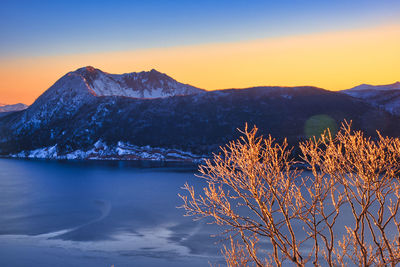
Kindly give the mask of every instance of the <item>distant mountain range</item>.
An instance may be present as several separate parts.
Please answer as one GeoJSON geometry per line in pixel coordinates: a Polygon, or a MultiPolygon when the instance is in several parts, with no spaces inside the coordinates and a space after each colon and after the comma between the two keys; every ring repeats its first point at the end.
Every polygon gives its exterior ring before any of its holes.
{"type": "Polygon", "coordinates": [[[400,81],[395,83],[386,85],[373,85],[363,84],[350,89],[341,91],[341,92],[362,100],[376,107],[382,108],[391,113],[396,115],[400,115],[400,81]]]}
{"type": "Polygon", "coordinates": [[[350,91],[354,92],[355,91],[374,90],[382,91],[382,90],[386,91],[393,90],[400,90],[400,82],[396,82],[392,84],[382,85],[378,85],[362,84],[354,87],[350,89],[344,90],[342,91],[350,92],[350,91]]]}
{"type": "Polygon", "coordinates": [[[28,106],[24,104],[21,103],[17,103],[17,104],[8,105],[4,104],[0,104],[0,113],[9,112],[11,112],[23,110],[27,108],[28,106]]]}
{"type": "MultiPolygon", "coordinates": [[[[310,122],[330,120],[333,128],[337,128],[344,119],[352,120],[355,128],[364,130],[368,135],[376,136],[376,129],[387,135],[400,136],[400,119],[395,112],[390,113],[380,106],[359,95],[352,95],[353,91],[362,92],[373,89],[355,89],[339,92],[334,92],[314,87],[261,87],[207,91],[185,84],[179,83],[170,77],[155,70],[144,72],[118,75],[106,73],[92,67],[85,67],[65,75],[46,91],[29,108],[0,117],[0,154],[21,157],[46,158],[123,159],[182,160],[194,161],[217,151],[220,146],[240,135],[237,129],[243,129],[246,122],[251,126],[256,124],[264,135],[270,134],[279,139],[286,137],[292,144],[309,136],[308,126],[310,122]]],[[[390,92],[398,89],[374,91],[390,92]]]]}

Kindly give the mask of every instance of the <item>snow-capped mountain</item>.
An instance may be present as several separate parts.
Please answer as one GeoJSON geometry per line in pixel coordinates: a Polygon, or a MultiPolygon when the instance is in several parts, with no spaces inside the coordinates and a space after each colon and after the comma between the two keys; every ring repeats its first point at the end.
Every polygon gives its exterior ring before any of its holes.
{"type": "MultiPolygon", "coordinates": [[[[245,123],[258,126],[262,134],[266,135],[270,134],[277,138],[286,137],[289,142],[294,143],[307,137],[305,133],[305,123],[316,115],[328,116],[339,125],[344,119],[353,120],[353,125],[373,136],[378,128],[383,134],[400,136],[400,118],[360,100],[342,93],[333,92],[313,87],[260,87],[211,91],[206,91],[180,83],[168,76],[156,71],[123,74],[119,75],[106,73],[92,67],[85,67],[66,74],[47,90],[28,108],[19,112],[12,112],[0,117],[0,155],[12,155],[18,157],[36,157],[66,159],[76,158],[101,159],[149,159],[172,160],[198,160],[203,156],[216,151],[222,145],[239,136],[238,128],[243,129],[245,123]]],[[[374,90],[374,92],[392,93],[400,90],[374,90]]],[[[354,92],[363,92],[369,90],[354,90],[354,92]]]]}
{"type": "Polygon", "coordinates": [[[97,96],[122,96],[140,98],[153,98],[166,97],[178,95],[187,95],[202,92],[203,90],[189,85],[180,83],[168,76],[153,69],[147,72],[143,71],[138,73],[113,74],[106,73],[98,69],[88,66],[77,70],[74,72],[82,77],[91,93],[97,96]]]}
{"type": "Polygon", "coordinates": [[[40,96],[26,111],[23,117],[17,124],[13,125],[15,129],[28,129],[32,127],[37,128],[50,121],[67,118],[75,116],[76,112],[84,105],[90,105],[94,102],[96,98],[110,96],[117,97],[152,98],[158,98],[182,95],[196,94],[205,91],[203,90],[186,84],[180,83],[168,76],[155,70],[122,74],[109,74],[95,68],[88,66],[66,74],[40,96]]]}
{"type": "Polygon", "coordinates": [[[370,104],[375,106],[386,110],[391,113],[396,115],[400,115],[400,81],[395,83],[386,85],[373,85],[363,84],[350,89],[345,90],[341,91],[341,92],[356,98],[358,98],[370,104]]]}
{"type": "Polygon", "coordinates": [[[26,109],[28,106],[22,103],[18,103],[10,105],[0,104],[0,113],[5,112],[9,112],[20,111],[26,109]]]}

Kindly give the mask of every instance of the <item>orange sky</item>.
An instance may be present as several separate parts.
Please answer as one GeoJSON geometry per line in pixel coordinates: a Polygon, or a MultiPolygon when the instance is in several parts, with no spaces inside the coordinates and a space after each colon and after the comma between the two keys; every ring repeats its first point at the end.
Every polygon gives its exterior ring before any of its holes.
{"type": "Polygon", "coordinates": [[[59,78],[67,72],[83,66],[91,65],[104,71],[112,73],[120,73],[156,69],[169,75],[179,81],[210,90],[228,88],[238,88],[262,85],[312,85],[332,90],[346,89],[362,83],[379,84],[387,84],[400,80],[400,25],[386,25],[378,27],[346,31],[263,39],[243,42],[199,45],[141,50],[84,54],[63,55],[48,57],[24,58],[2,58],[0,64],[0,103],[14,103],[21,102],[30,104],[59,78]]]}

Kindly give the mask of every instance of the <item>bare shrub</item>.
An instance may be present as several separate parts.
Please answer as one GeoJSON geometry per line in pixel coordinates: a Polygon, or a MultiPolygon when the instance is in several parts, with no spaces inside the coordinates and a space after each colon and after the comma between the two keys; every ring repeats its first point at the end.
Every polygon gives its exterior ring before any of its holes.
{"type": "Polygon", "coordinates": [[[290,262],[298,266],[303,266],[307,264],[335,266],[353,264],[365,266],[370,265],[394,265],[400,262],[400,186],[398,178],[400,167],[400,139],[380,136],[376,141],[366,137],[359,131],[351,131],[349,124],[345,123],[334,138],[328,130],[318,138],[313,138],[299,144],[302,155],[300,162],[294,161],[286,140],[278,144],[271,138],[257,137],[257,127],[249,131],[246,127],[240,140],[230,142],[219,154],[199,167],[200,176],[208,182],[201,195],[197,195],[193,187],[186,184],[183,188],[189,193],[182,197],[187,215],[198,218],[209,217],[213,223],[223,226],[223,234],[227,235],[229,242],[222,251],[229,266],[268,266],[272,265],[281,266],[285,262],[290,262]],[[296,168],[298,163],[308,167],[307,171],[296,168]]]}

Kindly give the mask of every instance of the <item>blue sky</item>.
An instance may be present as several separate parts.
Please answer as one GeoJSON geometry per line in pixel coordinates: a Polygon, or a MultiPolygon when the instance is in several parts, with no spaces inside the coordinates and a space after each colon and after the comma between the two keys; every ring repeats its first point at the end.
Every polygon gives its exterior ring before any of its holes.
{"type": "Polygon", "coordinates": [[[134,1],[115,0],[111,1],[78,1],[74,0],[42,1],[16,1],[2,0],[0,8],[0,57],[13,57],[38,56],[130,50],[157,47],[164,47],[211,43],[243,41],[269,37],[284,36],[367,27],[387,23],[400,21],[400,1],[378,0],[372,1],[368,0],[302,1],[297,0],[263,1],[254,0],[250,1],[241,0],[163,1],[158,0],[134,1]]]}

